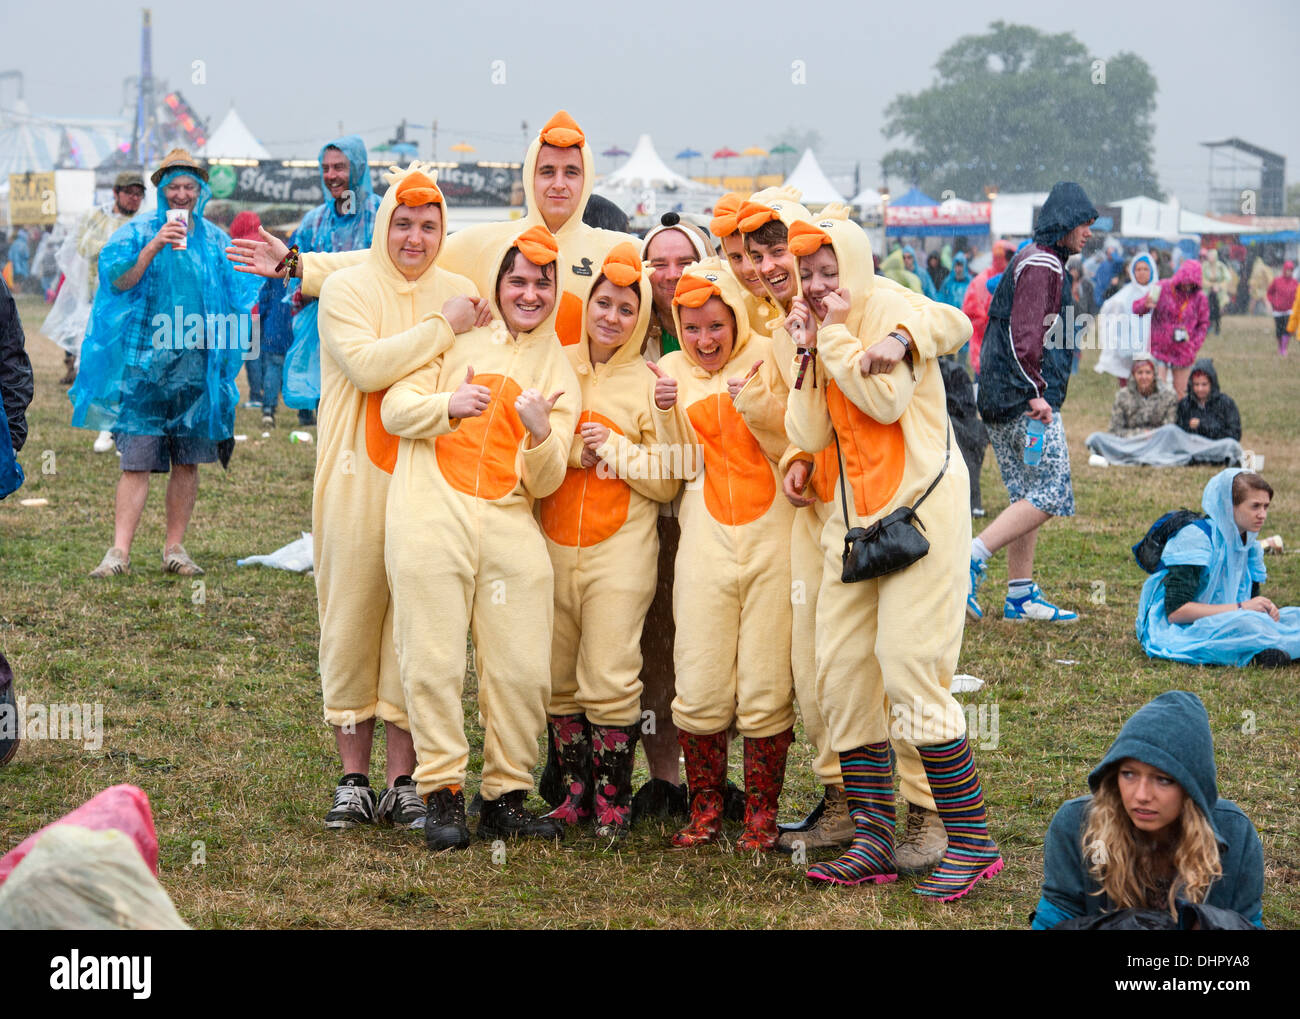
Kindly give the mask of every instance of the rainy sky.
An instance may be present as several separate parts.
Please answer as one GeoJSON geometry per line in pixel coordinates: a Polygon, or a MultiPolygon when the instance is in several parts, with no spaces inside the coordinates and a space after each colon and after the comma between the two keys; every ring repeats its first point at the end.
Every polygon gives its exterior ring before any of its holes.
{"type": "MultiPolygon", "coordinates": [[[[266,0],[153,0],[154,71],[216,125],[232,103],[262,142],[276,155],[314,157],[321,143],[344,129],[377,144],[405,117],[427,157],[432,120],[437,119],[439,157],[458,141],[473,145],[481,159],[521,159],[524,121],[534,133],[556,108],[566,107],[578,118],[597,152],[616,144],[628,150],[647,131],[667,162],[680,149],[768,147],[786,128],[820,133],[819,159],[829,174],[845,174],[861,163],[863,186],[879,183],[879,159],[892,144],[881,135],[885,107],[894,96],[930,85],[938,55],[962,35],[982,33],[996,18],[1052,33],[1072,31],[1096,59],[1131,50],[1146,59],[1158,82],[1154,165],[1162,185],[1191,208],[1204,207],[1209,161],[1201,142],[1236,136],[1287,156],[1290,182],[1300,168],[1300,118],[1295,112],[1300,5],[1291,0],[1259,0],[1246,6],[1199,0],[1170,5],[1113,0],[1058,5],[1036,0],[1001,0],[993,5],[941,0],[883,4],[858,0],[815,0],[795,4],[681,0],[628,4],[496,0],[489,3],[277,3],[266,0]],[[793,83],[800,60],[805,84],[793,83]]],[[[0,0],[0,70],[21,70],[27,107],[36,114],[113,116],[121,112],[124,79],[139,72],[140,5],[99,0],[0,0]]],[[[14,82],[0,81],[0,105],[11,106],[17,93],[14,82]]]]}

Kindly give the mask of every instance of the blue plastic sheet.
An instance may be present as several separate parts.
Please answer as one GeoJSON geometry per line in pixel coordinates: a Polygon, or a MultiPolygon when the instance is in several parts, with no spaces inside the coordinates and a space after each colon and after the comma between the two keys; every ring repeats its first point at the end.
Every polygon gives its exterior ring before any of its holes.
{"type": "Polygon", "coordinates": [[[320,397],[321,378],[320,367],[320,346],[317,326],[318,314],[318,302],[313,301],[305,306],[293,319],[292,327],[294,339],[285,357],[282,396],[286,406],[295,409],[315,410],[320,397]]]}
{"type": "Polygon", "coordinates": [[[233,435],[234,413],[239,397],[235,379],[246,355],[253,353],[251,310],[263,280],[235,271],[224,250],[230,239],[224,230],[202,218],[212,191],[189,170],[170,170],[159,183],[159,206],[153,216],[138,217],[114,233],[99,255],[99,285],[82,351],[81,368],[69,396],[73,404],[72,425],[88,429],[220,441],[233,435]],[[200,197],[191,214],[194,226],[184,250],[162,249],[133,288],[119,292],[113,283],[129,270],[166,219],[164,187],[180,173],[199,181],[200,197]]]}

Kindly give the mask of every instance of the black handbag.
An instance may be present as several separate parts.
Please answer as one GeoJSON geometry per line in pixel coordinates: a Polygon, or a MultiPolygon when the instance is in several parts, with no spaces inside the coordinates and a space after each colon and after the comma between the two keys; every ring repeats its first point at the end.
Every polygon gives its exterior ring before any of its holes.
{"type": "MultiPolygon", "coordinates": [[[[906,568],[927,554],[931,545],[921,532],[925,528],[916,512],[940,481],[947,469],[950,457],[951,426],[945,421],[946,433],[945,459],[939,474],[922,495],[910,506],[901,507],[866,528],[854,527],[847,531],[844,542],[842,582],[848,583],[881,577],[906,568]]],[[[845,522],[849,520],[842,454],[836,434],[837,455],[840,461],[839,485],[845,522]]]]}

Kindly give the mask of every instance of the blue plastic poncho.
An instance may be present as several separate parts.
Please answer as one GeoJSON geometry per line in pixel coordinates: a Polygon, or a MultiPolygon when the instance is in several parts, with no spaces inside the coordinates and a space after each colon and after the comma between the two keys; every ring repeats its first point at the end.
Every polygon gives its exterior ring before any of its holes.
{"type": "Polygon", "coordinates": [[[959,252],[953,257],[951,270],[938,291],[937,300],[944,303],[960,309],[963,303],[966,291],[969,286],[971,278],[966,268],[967,264],[967,258],[964,252],[959,252]],[[960,264],[962,268],[962,279],[957,279],[957,268],[960,264]]]}
{"type": "Polygon", "coordinates": [[[179,169],[165,173],[158,186],[159,206],[152,217],[140,216],[114,233],[98,257],[100,284],[92,310],[90,327],[83,344],[81,369],[69,396],[74,406],[72,425],[89,429],[220,441],[233,435],[234,411],[239,399],[235,378],[252,344],[251,309],[262,281],[256,276],[236,272],[223,251],[230,242],[226,231],[202,218],[212,190],[191,171],[179,169]],[[192,216],[193,228],[184,250],[162,249],[133,288],[121,292],[112,284],[135,264],[142,249],[164,224],[167,206],[162,189],[178,174],[187,174],[199,182],[200,194],[192,216]]]}
{"type": "MultiPolygon", "coordinates": [[[[349,184],[353,196],[346,213],[339,212],[321,173],[321,185],[327,201],[308,212],[291,238],[302,252],[342,252],[369,248],[381,199],[373,190],[365,145],[360,136],[348,135],[323,145],[318,158],[323,162],[326,149],[334,148],[344,153],[350,165],[349,184]]],[[[297,409],[314,409],[319,399],[320,389],[319,339],[316,302],[310,300],[293,317],[293,342],[285,358],[283,396],[287,406],[297,409]]],[[[299,284],[295,281],[285,300],[292,301],[299,284]]]]}
{"type": "Polygon", "coordinates": [[[17,460],[10,434],[8,420],[2,401],[0,401],[0,500],[4,498],[21,487],[24,481],[24,473],[17,460]]]}
{"type": "Polygon", "coordinates": [[[909,245],[904,245],[901,250],[903,254],[912,256],[914,269],[910,270],[920,281],[923,295],[932,300],[938,300],[938,292],[927,270],[918,258],[914,248],[909,245]]]}
{"type": "Polygon", "coordinates": [[[1280,608],[1280,620],[1275,622],[1267,614],[1246,609],[1214,614],[1187,624],[1170,624],[1165,613],[1165,579],[1168,566],[1193,565],[1205,568],[1201,584],[1194,601],[1209,604],[1229,604],[1249,600],[1253,582],[1265,582],[1267,574],[1256,533],[1247,532],[1243,543],[1233,517],[1232,481],[1243,470],[1233,467],[1220,472],[1206,484],[1201,505],[1209,517],[1210,528],[1186,525],[1165,545],[1160,568],[1143,586],[1136,623],[1136,633],[1148,655],[1189,663],[1244,666],[1261,650],[1275,648],[1300,658],[1300,607],[1280,608]]]}

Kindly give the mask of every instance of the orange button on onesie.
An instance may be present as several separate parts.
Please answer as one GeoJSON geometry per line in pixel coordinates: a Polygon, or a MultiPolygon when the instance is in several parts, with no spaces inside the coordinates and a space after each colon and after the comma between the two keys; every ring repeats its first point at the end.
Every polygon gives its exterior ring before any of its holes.
{"type": "MultiPolygon", "coordinates": [[[[581,220],[596,178],[592,153],[581,129],[566,111],[557,112],[533,139],[524,157],[523,178],[528,212],[521,219],[473,225],[456,231],[449,237],[441,257],[442,267],[472,279],[482,296],[487,297],[495,285],[500,252],[528,227],[546,224],[534,198],[534,180],[539,153],[543,144],[580,148],[584,170],[581,197],[571,218],[552,232],[560,250],[560,303],[554,327],[564,345],[572,345],[584,338],[582,318],[585,301],[606,254],[618,243],[637,241],[632,235],[590,227],[581,220]]],[[[306,253],[302,256],[303,292],[310,297],[326,273],[350,262],[354,255],[346,253],[306,253]]]]}
{"type": "MultiPolygon", "coordinates": [[[[418,764],[413,775],[420,795],[464,784],[468,757],[462,702],[467,627],[482,654],[477,704],[486,729],[481,794],[489,802],[511,791],[531,789],[538,737],[545,731],[552,624],[553,573],[542,536],[532,513],[533,500],[552,494],[562,482],[578,408],[577,382],[554,333],[554,312],[536,329],[513,336],[502,320],[494,287],[490,297],[495,320],[458,336],[446,354],[390,388],[381,405],[384,427],[401,438],[388,502],[385,559],[394,594],[396,645],[418,764]],[[517,397],[529,388],[547,397],[563,391],[550,414],[551,433],[538,445],[527,449],[531,438],[514,407],[517,397]],[[449,422],[447,403],[473,367],[473,382],[491,390],[490,404],[480,416],[449,422]]],[[[499,266],[514,237],[496,253],[499,266]]]]}
{"type": "MultiPolygon", "coordinates": [[[[919,511],[931,551],[908,568],[880,578],[845,584],[841,580],[844,525],[837,495],[822,532],[823,570],[816,620],[818,702],[826,722],[830,747],[837,753],[895,737],[917,746],[953,739],[964,733],[964,715],[949,691],[963,636],[965,577],[970,531],[967,472],[958,451],[949,461],[942,479],[919,511]],[[899,724],[889,726],[883,694],[899,724]],[[932,726],[913,725],[933,717],[932,726]]],[[[905,299],[880,287],[872,270],[870,247],[863,230],[843,217],[821,217],[803,237],[792,231],[792,251],[830,242],[838,260],[840,285],[850,291],[851,307],[846,324],[821,326],[817,334],[819,386],[805,385],[789,394],[786,423],[792,442],[809,451],[833,450],[836,433],[843,451],[852,526],[866,526],[920,497],[943,467],[948,423],[944,388],[937,362],[927,354],[936,344],[925,316],[905,299]],[[917,342],[913,366],[904,359],[889,374],[862,375],[858,365],[864,350],[902,325],[917,342]]],[[[944,337],[945,348],[958,349],[968,326],[944,337]]]]}
{"type": "MultiPolygon", "coordinates": [[[[792,665],[796,694],[807,738],[814,748],[814,772],[825,786],[841,785],[839,757],[830,745],[816,695],[817,671],[815,657],[816,608],[823,571],[822,532],[830,516],[842,517],[838,507],[838,463],[834,444],[813,454],[791,445],[780,462],[782,478],[794,459],[806,459],[813,465],[807,493],[818,501],[796,510],[791,537],[792,665]]],[[[959,310],[927,299],[882,276],[873,278],[878,292],[900,296],[922,319],[926,328],[914,339],[918,357],[931,357],[954,344],[959,348],[969,334],[969,323],[959,310]]],[[[906,741],[893,740],[903,797],[931,811],[934,802],[918,755],[906,741]]],[[[800,367],[795,361],[795,344],[779,316],[773,321],[771,333],[774,355],[787,394],[793,388],[800,367]]],[[[768,189],[755,195],[751,201],[771,207],[787,227],[812,217],[796,200],[799,192],[786,189],[768,189]]],[[[823,209],[818,218],[847,219],[848,208],[834,203],[823,209]]],[[[824,380],[808,367],[804,386],[824,385],[824,380]]],[[[743,400],[736,405],[744,417],[749,415],[748,406],[743,400]]],[[[871,265],[869,249],[863,253],[871,265]]]]}
{"type": "Polygon", "coordinates": [[[776,839],[775,812],[794,720],[789,642],[791,613],[788,545],[793,509],[781,495],[776,463],[787,444],[780,401],[768,398],[772,416],[752,431],[736,411],[728,391],[728,378],[746,378],[757,361],[762,364],[744,386],[771,391],[778,379],[768,338],[751,332],[739,282],[716,257],[690,266],[679,281],[674,302],[675,325],[684,349],[665,355],[658,367],[678,381],[677,412],[685,439],[702,448],[703,471],[687,486],[680,506],[681,538],[675,565],[674,592],[676,696],[671,707],[685,753],[693,822],[674,839],[682,847],[717,838],[726,765],[726,731],[734,720],[745,741],[746,821],[738,848],[770,849],[776,839]],[[712,372],[702,367],[682,326],[682,309],[704,306],[718,296],[734,318],[734,345],[727,363],[712,372]]]}
{"type": "Polygon", "coordinates": [[[383,430],[379,408],[386,388],[448,348],[454,335],[441,310],[446,301],[458,295],[476,296],[472,283],[433,264],[417,281],[406,281],[387,253],[387,234],[401,180],[421,168],[418,163],[389,177],[392,184],[377,211],[375,232],[364,262],[332,275],[320,296],[321,393],[313,500],[314,572],[319,604],[320,664],[326,722],[339,727],[377,717],[410,729],[392,641],[393,623],[389,584],[384,568],[385,512],[398,439],[383,430]]]}
{"type": "Polygon", "coordinates": [[[585,320],[589,338],[565,349],[581,390],[582,407],[563,485],[539,504],[539,515],[555,574],[555,622],[551,658],[550,729],[566,795],[551,816],[573,825],[594,812],[598,837],[621,837],[627,834],[635,747],[639,733],[642,687],[640,637],[657,586],[658,504],[672,500],[681,485],[680,438],[676,433],[676,416],[660,412],[654,405],[655,377],[640,353],[653,301],[649,275],[634,244],[617,245],[606,259],[590,295],[585,320]],[[593,451],[601,460],[584,468],[584,424],[606,427],[609,436],[593,451]]]}

